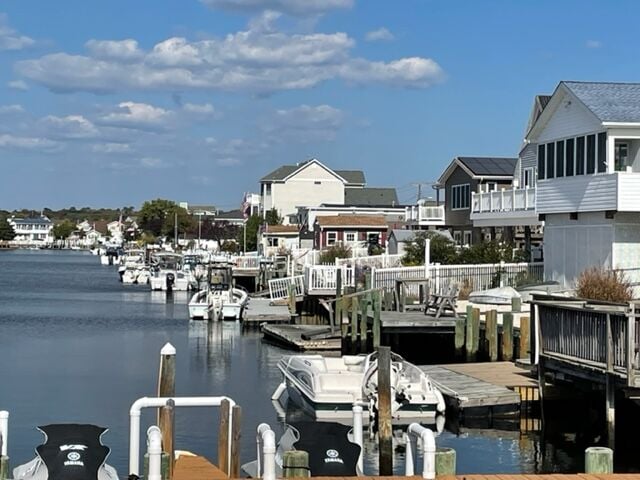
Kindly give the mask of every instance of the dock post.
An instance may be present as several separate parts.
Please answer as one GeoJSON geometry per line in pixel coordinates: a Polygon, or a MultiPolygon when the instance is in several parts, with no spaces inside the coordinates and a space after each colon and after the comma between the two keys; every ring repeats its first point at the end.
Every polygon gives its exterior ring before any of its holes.
{"type": "Polygon", "coordinates": [[[530,317],[520,317],[520,327],[519,350],[519,358],[525,358],[529,357],[530,345],[530,317]]]}
{"type": "Polygon", "coordinates": [[[498,343],[497,320],[497,310],[491,310],[486,313],[486,320],[485,327],[486,335],[488,342],[489,356],[489,360],[493,362],[497,361],[498,355],[498,343]]]}
{"type": "Polygon", "coordinates": [[[351,333],[350,337],[351,343],[350,349],[352,353],[357,353],[358,344],[357,343],[357,338],[359,329],[358,326],[359,308],[359,304],[358,297],[351,297],[351,333]]]}
{"type": "Polygon", "coordinates": [[[512,312],[521,312],[522,306],[522,298],[520,297],[512,297],[511,302],[511,308],[512,312]]]}
{"type": "MultiPolygon", "coordinates": [[[[361,315],[360,316],[360,330],[359,353],[367,353],[368,351],[367,345],[368,345],[367,339],[368,325],[368,308],[369,300],[371,297],[371,293],[364,295],[360,308],[361,315]]],[[[370,275],[365,281],[370,283],[370,275]]]]}
{"type": "Polygon", "coordinates": [[[606,342],[605,351],[607,371],[605,375],[606,414],[607,432],[607,443],[610,449],[615,448],[615,387],[614,366],[614,359],[615,347],[613,341],[613,337],[610,314],[606,314],[606,342]]]}
{"type": "Polygon", "coordinates": [[[221,403],[219,411],[219,417],[218,452],[218,467],[226,474],[230,476],[230,472],[229,455],[230,451],[229,444],[230,440],[229,433],[229,419],[231,410],[231,406],[229,401],[225,399],[221,403]]]}
{"type": "Polygon", "coordinates": [[[0,480],[5,480],[9,478],[9,457],[5,455],[1,455],[3,456],[0,456],[0,480]]]}
{"type": "Polygon", "coordinates": [[[391,387],[390,383],[391,365],[391,352],[390,347],[382,346],[378,348],[378,370],[377,374],[378,378],[378,417],[377,422],[378,426],[379,448],[379,476],[389,476],[393,475],[393,455],[392,434],[391,411],[391,387]]]}
{"type": "Polygon", "coordinates": [[[476,360],[479,343],[479,333],[480,313],[479,309],[468,306],[467,313],[466,349],[467,361],[471,362],[476,360]]]}
{"type": "Polygon", "coordinates": [[[309,457],[308,452],[301,450],[293,450],[284,452],[283,457],[283,478],[293,478],[308,477],[310,476],[309,465],[309,457]]]}
{"type": "Polygon", "coordinates": [[[456,452],[453,448],[443,447],[438,447],[436,451],[435,460],[435,464],[436,476],[445,475],[456,475],[456,452]]]}
{"type": "Polygon", "coordinates": [[[603,447],[590,447],[585,450],[585,474],[609,474],[613,473],[613,451],[611,448],[603,447]]]}
{"type": "Polygon", "coordinates": [[[342,312],[341,303],[340,299],[342,295],[342,269],[337,269],[336,274],[336,302],[335,306],[334,311],[333,321],[331,325],[331,332],[333,333],[335,328],[334,323],[338,324],[341,329],[342,321],[342,312]]]}
{"type": "Polygon", "coordinates": [[[296,316],[297,314],[296,299],[295,293],[295,289],[294,285],[289,285],[288,288],[288,306],[290,313],[291,316],[296,316]]]}
{"type": "MultiPolygon", "coordinates": [[[[175,396],[176,355],[176,348],[170,343],[166,343],[161,350],[158,384],[158,397],[170,398],[175,396]]],[[[158,409],[157,420],[159,428],[164,433],[169,428],[162,423],[162,417],[160,409],[158,409]]]]}
{"type": "Polygon", "coordinates": [[[381,322],[382,296],[380,291],[375,291],[372,295],[373,322],[372,330],[373,344],[373,350],[377,349],[380,345],[381,339],[381,322]]]}
{"type": "Polygon", "coordinates": [[[456,318],[455,331],[455,354],[457,358],[462,358],[464,353],[465,337],[465,326],[466,320],[463,318],[456,318]]]}
{"type": "Polygon", "coordinates": [[[162,449],[168,458],[168,477],[169,479],[173,478],[173,473],[175,460],[174,441],[175,437],[174,433],[175,419],[174,412],[175,403],[173,399],[169,399],[164,407],[160,409],[160,430],[162,438],[162,449]]]}
{"type": "Polygon", "coordinates": [[[234,405],[232,408],[232,419],[231,444],[230,452],[231,456],[230,463],[230,469],[229,478],[240,478],[240,450],[241,428],[242,410],[239,405],[234,405]]]}
{"type": "Polygon", "coordinates": [[[504,361],[511,361],[513,358],[513,314],[508,312],[503,313],[502,332],[502,356],[504,361]]]}

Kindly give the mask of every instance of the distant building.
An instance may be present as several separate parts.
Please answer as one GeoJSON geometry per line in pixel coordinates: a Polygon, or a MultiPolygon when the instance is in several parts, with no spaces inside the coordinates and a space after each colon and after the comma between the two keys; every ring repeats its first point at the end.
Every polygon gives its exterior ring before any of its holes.
{"type": "Polygon", "coordinates": [[[200,205],[190,204],[187,202],[180,202],[179,206],[184,209],[190,214],[195,216],[208,217],[214,217],[217,212],[216,207],[212,205],[200,205]]]}
{"type": "Polygon", "coordinates": [[[24,245],[47,246],[53,244],[53,224],[50,219],[43,215],[38,217],[19,218],[13,217],[9,218],[8,222],[13,228],[16,234],[13,243],[20,245],[24,245]]]}
{"type": "Polygon", "coordinates": [[[375,245],[385,247],[388,227],[386,220],[382,215],[348,215],[342,215],[320,216],[316,217],[314,228],[315,236],[314,248],[321,249],[337,244],[341,243],[348,246],[375,245]]]}
{"type": "Polygon", "coordinates": [[[241,226],[245,223],[245,218],[243,213],[241,209],[234,209],[236,210],[225,211],[218,211],[215,217],[215,221],[225,221],[232,225],[236,225],[241,226]]]}
{"type": "Polygon", "coordinates": [[[267,256],[271,256],[290,251],[299,249],[300,245],[300,233],[298,225],[264,225],[260,230],[258,237],[258,252],[267,256]]]}

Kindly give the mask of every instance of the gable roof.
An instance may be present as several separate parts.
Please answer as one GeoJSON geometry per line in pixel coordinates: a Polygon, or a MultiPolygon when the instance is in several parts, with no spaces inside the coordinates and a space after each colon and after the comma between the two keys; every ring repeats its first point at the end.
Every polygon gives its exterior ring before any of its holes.
{"type": "Polygon", "coordinates": [[[342,215],[320,216],[316,216],[316,222],[322,227],[350,227],[354,226],[363,227],[386,227],[387,223],[384,216],[380,215],[359,215],[342,215]]]}
{"type": "Polygon", "coordinates": [[[344,205],[347,206],[396,206],[399,204],[396,190],[395,188],[379,188],[374,187],[370,188],[362,188],[346,189],[344,205]]]}
{"type": "Polygon", "coordinates": [[[260,179],[260,182],[273,182],[284,181],[311,163],[316,163],[341,179],[348,185],[365,185],[365,177],[363,172],[359,170],[333,170],[326,166],[316,159],[315,158],[300,163],[296,165],[284,165],[271,172],[260,179]]]}
{"type": "Polygon", "coordinates": [[[17,218],[9,219],[16,224],[33,225],[48,225],[52,223],[49,218],[42,216],[44,217],[33,217],[21,218],[17,218]]]}
{"type": "Polygon", "coordinates": [[[478,179],[486,179],[509,180],[513,178],[518,159],[513,157],[455,157],[438,180],[438,184],[442,186],[457,167],[462,168],[471,178],[478,179]]]}
{"type": "Polygon", "coordinates": [[[218,211],[215,217],[217,219],[244,219],[244,215],[241,209],[234,209],[236,210],[224,211],[218,211]]]}
{"type": "Polygon", "coordinates": [[[640,123],[640,83],[591,82],[564,81],[560,82],[595,115],[602,122],[627,123],[640,123]]]}
{"type": "Polygon", "coordinates": [[[266,225],[264,230],[264,234],[299,234],[299,229],[300,229],[299,225],[266,225]]]}

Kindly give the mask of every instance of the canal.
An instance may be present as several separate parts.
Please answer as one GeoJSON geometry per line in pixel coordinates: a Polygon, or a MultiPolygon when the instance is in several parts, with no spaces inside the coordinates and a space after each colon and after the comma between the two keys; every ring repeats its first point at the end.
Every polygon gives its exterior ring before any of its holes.
{"type": "MultiPolygon", "coordinates": [[[[207,324],[188,321],[186,293],[178,292],[169,297],[160,292],[150,292],[147,286],[123,286],[118,280],[115,267],[100,266],[98,257],[81,252],[36,251],[1,251],[0,256],[0,408],[10,411],[9,453],[12,467],[30,460],[42,438],[36,427],[52,423],[93,423],[110,428],[102,441],[112,449],[108,462],[116,468],[121,478],[126,477],[128,460],[128,413],[131,403],[140,396],[155,396],[160,348],[169,341],[177,348],[177,395],[228,395],[243,407],[242,463],[255,458],[255,427],[262,422],[271,423],[278,436],[283,429],[269,398],[281,379],[276,368],[277,361],[286,351],[262,342],[258,331],[243,332],[236,322],[207,324]]],[[[469,426],[441,433],[436,440],[438,445],[457,449],[459,473],[502,473],[575,472],[581,470],[584,447],[598,441],[598,431],[592,431],[580,412],[573,421],[564,414],[546,428],[544,439],[539,431],[519,432],[518,425],[508,424],[496,429],[469,426]]],[[[194,451],[215,460],[218,415],[211,409],[178,410],[176,417],[176,448],[194,451]]],[[[371,442],[367,446],[366,465],[372,469],[377,454],[371,442]]],[[[403,453],[399,447],[394,466],[399,473],[402,469],[403,453]]],[[[148,411],[143,417],[143,428],[153,423],[155,417],[148,411]]],[[[633,464],[624,468],[633,471],[633,464]]]]}

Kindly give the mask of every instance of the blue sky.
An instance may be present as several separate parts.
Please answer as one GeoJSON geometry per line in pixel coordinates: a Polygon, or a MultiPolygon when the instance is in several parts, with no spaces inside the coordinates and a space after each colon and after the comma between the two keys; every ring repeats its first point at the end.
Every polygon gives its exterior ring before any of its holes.
{"type": "Polygon", "coordinates": [[[517,156],[534,95],[552,92],[560,80],[640,81],[635,60],[640,40],[623,20],[640,14],[638,2],[618,1],[615,8],[605,1],[305,0],[111,0],[107,2],[26,0],[0,0],[0,209],[82,206],[139,206],[144,200],[159,197],[237,209],[244,191],[257,191],[259,178],[280,165],[315,157],[332,168],[365,170],[369,186],[395,186],[402,202],[415,199],[415,182],[433,182],[455,155],[517,156]]]}

